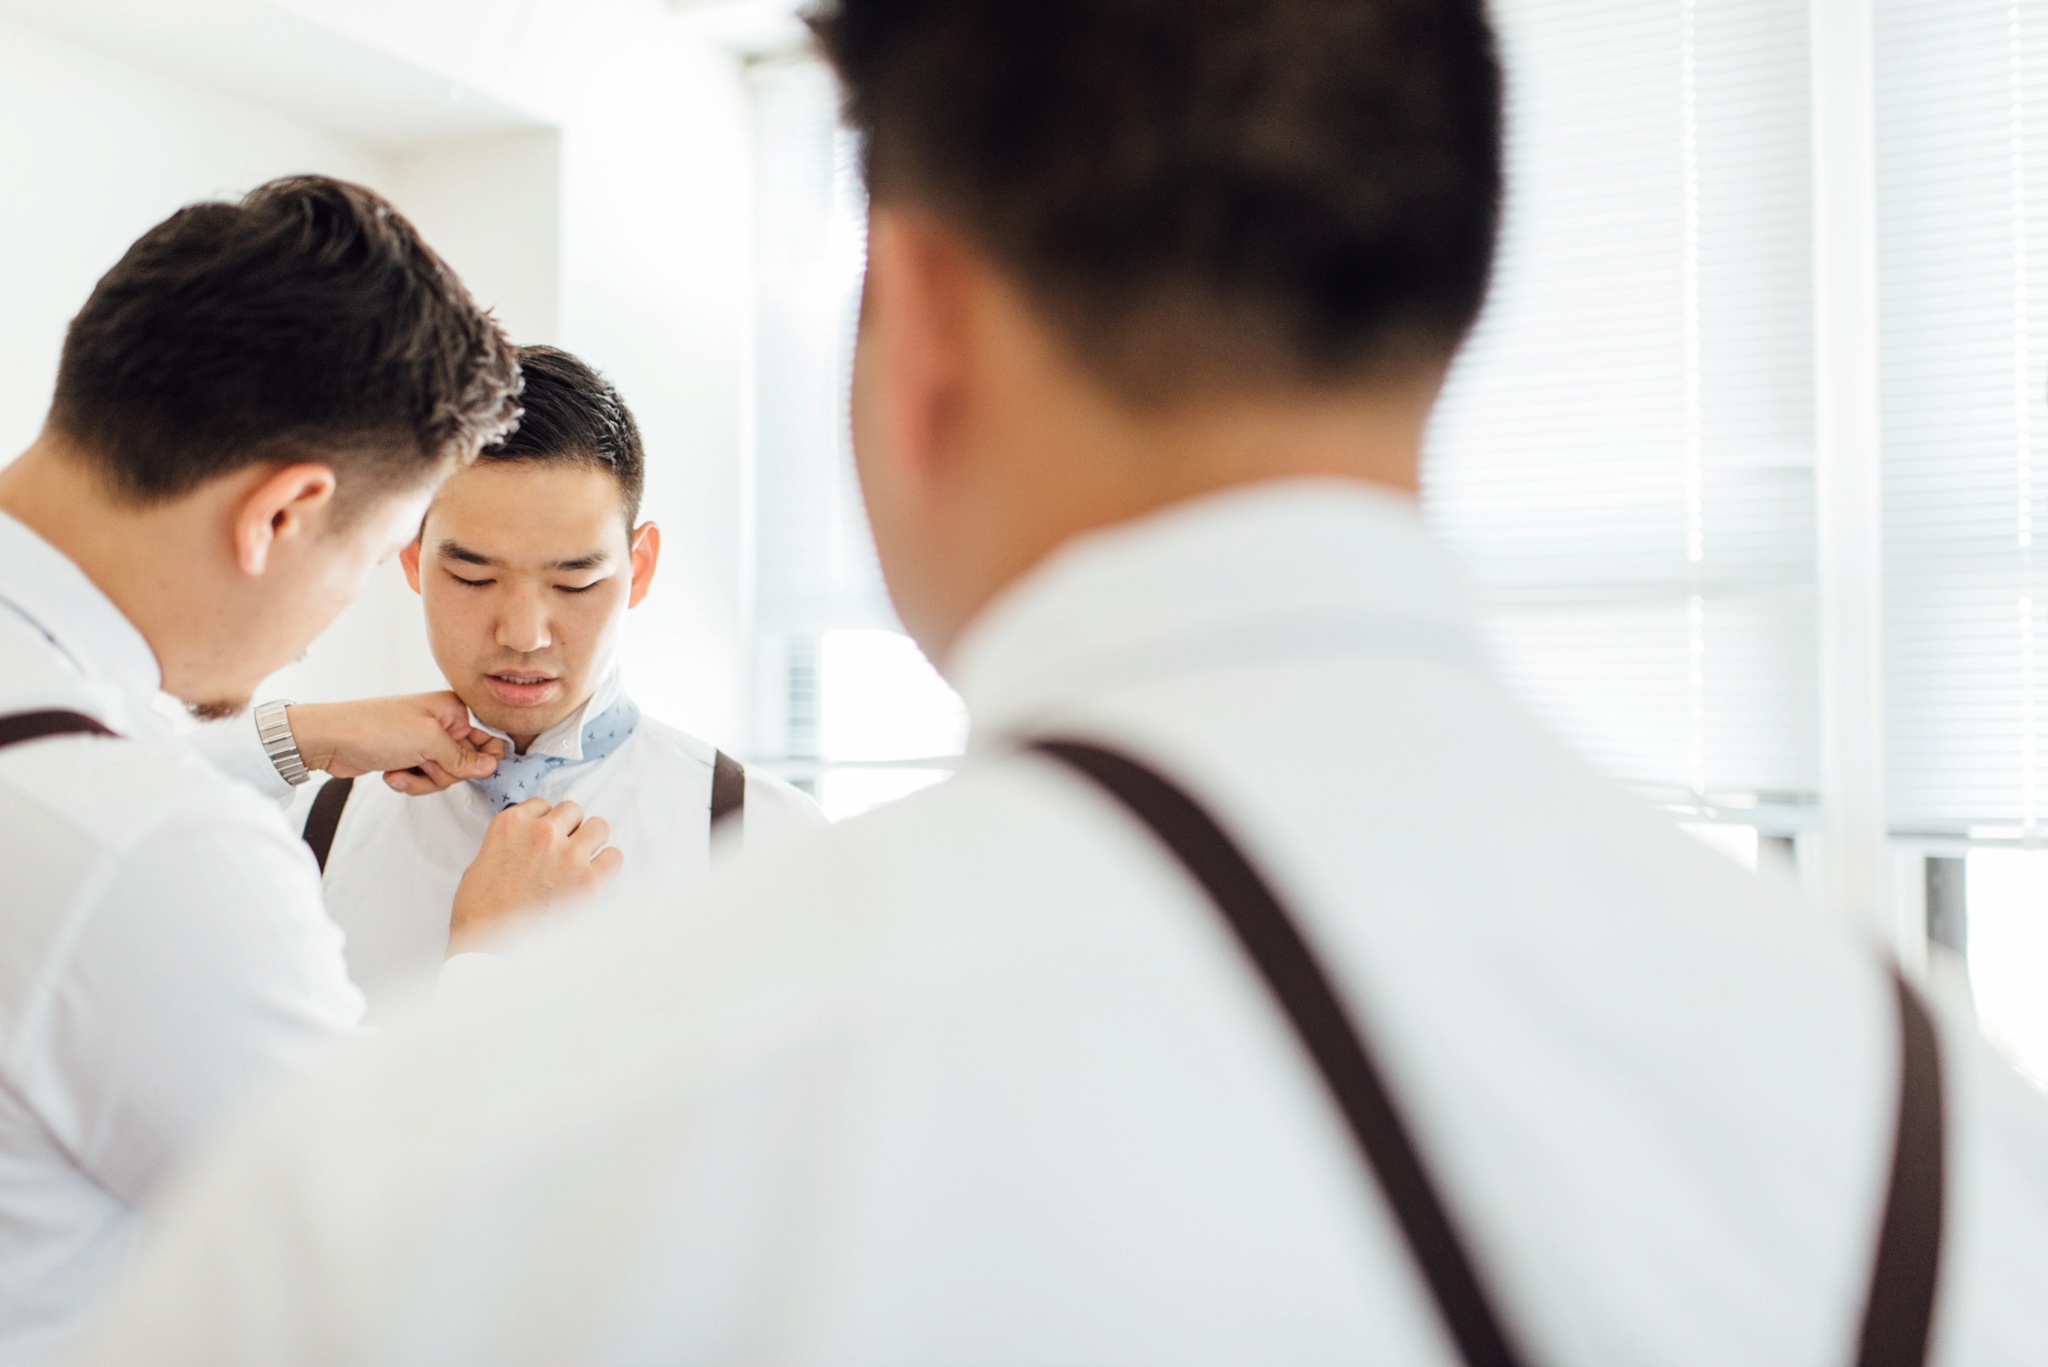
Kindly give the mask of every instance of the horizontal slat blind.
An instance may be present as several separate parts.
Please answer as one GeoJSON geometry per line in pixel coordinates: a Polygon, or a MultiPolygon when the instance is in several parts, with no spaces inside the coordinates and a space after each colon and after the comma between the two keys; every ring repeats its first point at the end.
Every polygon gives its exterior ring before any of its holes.
{"type": "Polygon", "coordinates": [[[865,247],[865,204],[851,137],[839,126],[836,85],[829,69],[815,60],[764,63],[752,74],[757,146],[757,321],[755,381],[756,627],[763,635],[820,634],[836,628],[891,627],[896,622],[879,573],[853,466],[848,434],[846,394],[865,247]]]}
{"type": "Polygon", "coordinates": [[[1459,361],[1432,429],[1425,485],[1428,514],[1461,555],[1480,595],[1511,683],[1596,766],[1636,784],[1706,797],[1806,802],[1815,788],[1812,393],[1807,41],[1804,8],[1771,0],[1504,0],[1494,6],[1510,76],[1510,186],[1503,247],[1488,312],[1459,361]]]}
{"type": "Polygon", "coordinates": [[[835,820],[945,778],[943,757],[959,753],[967,727],[963,705],[900,629],[881,576],[852,458],[848,418],[848,388],[865,252],[865,204],[853,137],[839,125],[837,85],[822,61],[806,59],[758,64],[752,71],[757,192],[753,517],[755,548],[752,604],[755,674],[752,758],[811,788],[835,820]]]}
{"type": "Polygon", "coordinates": [[[2036,338],[2042,330],[2041,257],[2033,251],[2048,212],[2048,4],[1947,0],[1876,0],[1876,72],[1886,579],[1888,796],[1894,830],[1910,833],[2036,836],[2043,814],[2040,742],[2044,699],[2040,642],[2048,584],[2034,538],[2039,507],[2036,445],[2048,427],[2036,338]]]}

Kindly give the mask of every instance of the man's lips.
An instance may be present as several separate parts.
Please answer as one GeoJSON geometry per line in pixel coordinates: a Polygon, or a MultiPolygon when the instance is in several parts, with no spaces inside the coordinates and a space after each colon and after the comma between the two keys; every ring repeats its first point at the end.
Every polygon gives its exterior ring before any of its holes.
{"type": "Polygon", "coordinates": [[[561,681],[552,677],[514,671],[498,674],[486,674],[483,680],[492,693],[502,704],[513,707],[531,707],[544,704],[553,698],[559,690],[561,681]]]}

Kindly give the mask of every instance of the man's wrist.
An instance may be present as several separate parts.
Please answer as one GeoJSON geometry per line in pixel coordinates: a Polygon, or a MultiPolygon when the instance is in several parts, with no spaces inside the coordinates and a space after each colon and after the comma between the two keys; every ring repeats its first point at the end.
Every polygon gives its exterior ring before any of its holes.
{"type": "Polygon", "coordinates": [[[265,753],[281,777],[295,788],[310,779],[309,767],[293,730],[289,714],[292,704],[285,700],[273,700],[259,705],[255,710],[255,721],[259,740],[265,753]]]}
{"type": "Polygon", "coordinates": [[[335,745],[322,724],[326,708],[321,704],[287,703],[286,717],[305,767],[312,771],[330,771],[334,760],[335,745]]]}

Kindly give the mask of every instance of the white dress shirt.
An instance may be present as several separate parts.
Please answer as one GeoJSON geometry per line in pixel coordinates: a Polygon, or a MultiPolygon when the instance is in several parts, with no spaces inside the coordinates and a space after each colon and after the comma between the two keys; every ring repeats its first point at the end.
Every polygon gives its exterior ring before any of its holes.
{"type": "Polygon", "coordinates": [[[76,566],[17,521],[0,515],[0,716],[55,708],[96,717],[124,738],[58,737],[0,749],[0,865],[7,883],[0,929],[0,1364],[40,1361],[75,1330],[92,1304],[115,1281],[159,1176],[258,1084],[302,1064],[356,1024],[363,1002],[344,974],[337,932],[322,913],[314,866],[276,810],[196,756],[152,706],[161,677],[146,640],[76,566]]]}
{"type": "MultiPolygon", "coordinates": [[[[1444,1364],[1454,1355],[1318,1077],[1214,911],[1144,830],[1076,775],[1012,748],[1020,735],[1107,739],[1181,777],[1240,838],[1298,913],[1365,1028],[1510,1326],[1536,1361],[1595,1367],[1848,1363],[1865,1294],[1894,1127],[1897,1023],[1886,975],[1868,951],[1577,763],[1509,699],[1485,661],[1453,574],[1408,502],[1339,482],[1295,481],[1205,498],[1068,546],[987,610],[949,666],[976,720],[971,757],[956,780],[834,829],[775,864],[721,877],[693,916],[575,926],[491,986],[297,1086],[197,1174],[87,1362],[95,1364],[870,1364],[1444,1364]]],[[[1945,1022],[1951,1183],[1936,1360],[1997,1367],[2041,1362],[2048,1319],[2048,1102],[1945,1022]]]]}
{"type": "MultiPolygon", "coordinates": [[[[446,955],[452,902],[461,877],[476,857],[497,808],[476,785],[462,782],[429,797],[404,797],[372,775],[353,786],[322,879],[328,912],[343,930],[350,973],[369,1000],[369,1018],[375,1023],[429,995],[446,955]]],[[[526,753],[569,760],[540,779],[536,795],[556,803],[572,800],[610,824],[610,841],[625,859],[604,900],[619,904],[677,906],[710,874],[709,810],[715,746],[642,714],[631,737],[604,758],[582,763],[585,720],[601,716],[624,692],[615,668],[580,709],[532,742],[526,753]]],[[[747,855],[780,848],[826,822],[811,798],[766,773],[748,770],[741,844],[747,855]]],[[[472,717],[472,723],[511,743],[511,738],[472,717]]]]}

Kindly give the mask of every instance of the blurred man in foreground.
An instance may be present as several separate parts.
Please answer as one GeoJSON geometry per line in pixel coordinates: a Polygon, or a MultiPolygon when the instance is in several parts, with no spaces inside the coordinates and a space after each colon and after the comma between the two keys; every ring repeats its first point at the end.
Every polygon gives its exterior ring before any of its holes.
{"type": "Polygon", "coordinates": [[[1960,1030],[1938,1029],[1878,963],[1572,760],[1506,698],[1414,500],[1422,432],[1450,358],[1483,300],[1500,182],[1499,76],[1479,0],[840,0],[820,25],[869,158],[871,252],[854,387],[855,447],[881,558],[901,616],[969,701],[975,748],[957,780],[826,835],[784,866],[725,882],[688,921],[573,936],[490,1003],[466,1003],[296,1093],[220,1152],[186,1191],[91,1362],[264,1363],[1537,1363],[1920,1362],[1931,1330],[1943,1361],[2021,1364],[2048,1338],[2048,1108],[1960,1030]]]}

